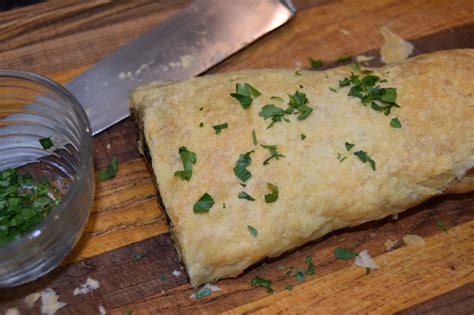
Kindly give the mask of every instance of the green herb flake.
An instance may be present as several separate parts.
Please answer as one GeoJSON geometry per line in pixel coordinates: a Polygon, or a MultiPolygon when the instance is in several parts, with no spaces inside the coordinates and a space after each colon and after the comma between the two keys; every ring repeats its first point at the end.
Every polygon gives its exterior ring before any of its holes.
{"type": "Polygon", "coordinates": [[[290,106],[286,109],[285,113],[287,114],[291,114],[296,110],[299,115],[297,117],[298,120],[303,120],[307,118],[311,113],[314,110],[306,104],[310,103],[309,102],[305,93],[298,91],[297,91],[292,95],[288,95],[290,100],[288,104],[290,106]]]}
{"type": "Polygon", "coordinates": [[[336,247],[333,252],[335,258],[343,260],[347,260],[355,257],[359,255],[358,254],[347,249],[340,247],[336,247]]]}
{"type": "Polygon", "coordinates": [[[252,138],[254,146],[258,145],[257,144],[257,141],[256,132],[254,128],[252,131],[252,138]]]}
{"type": "Polygon", "coordinates": [[[302,141],[303,140],[307,137],[306,136],[305,134],[301,134],[300,136],[302,141]]]}
{"type": "Polygon", "coordinates": [[[162,274],[161,275],[160,273],[159,278],[161,281],[165,281],[166,279],[166,275],[162,274]]]}
{"type": "Polygon", "coordinates": [[[128,310],[124,312],[123,315],[132,315],[133,311],[129,310],[128,310]]]}
{"type": "Polygon", "coordinates": [[[196,213],[208,213],[210,209],[214,205],[214,201],[212,197],[207,193],[203,194],[200,199],[194,204],[193,208],[193,212],[196,213]]]}
{"type": "Polygon", "coordinates": [[[99,180],[103,181],[107,180],[116,176],[116,173],[118,169],[118,163],[116,157],[113,157],[111,163],[104,169],[100,170],[99,175],[99,180]]]}
{"type": "Polygon", "coordinates": [[[53,141],[52,143],[51,137],[45,137],[47,138],[43,138],[39,139],[39,143],[40,143],[44,150],[47,150],[54,146],[53,141]]]}
{"type": "Polygon", "coordinates": [[[253,227],[249,225],[247,225],[247,227],[251,236],[256,237],[257,237],[258,233],[258,231],[253,227]]]}
{"type": "Polygon", "coordinates": [[[329,87],[329,90],[335,93],[337,93],[337,90],[335,88],[331,87],[329,87]]]}
{"type": "Polygon", "coordinates": [[[357,61],[352,64],[350,66],[354,72],[359,72],[360,74],[361,70],[361,66],[359,62],[357,61]]]}
{"type": "Polygon", "coordinates": [[[255,201],[255,199],[246,193],[247,192],[242,191],[240,193],[239,191],[238,198],[241,199],[245,199],[251,201],[255,201]]]}
{"type": "Polygon", "coordinates": [[[345,146],[347,151],[349,151],[356,145],[354,144],[350,144],[352,143],[345,142],[345,146]]]}
{"type": "Polygon", "coordinates": [[[277,150],[277,146],[275,145],[270,145],[262,144],[261,147],[269,150],[271,155],[263,162],[263,165],[268,165],[271,159],[272,160],[274,158],[278,160],[279,160],[280,157],[285,157],[284,155],[279,153],[277,150]]]}
{"type": "Polygon", "coordinates": [[[318,69],[322,67],[323,66],[323,62],[320,60],[316,60],[310,57],[309,59],[308,57],[308,61],[311,67],[311,68],[316,69],[318,69]]]}
{"type": "Polygon", "coordinates": [[[304,281],[305,277],[305,271],[301,270],[294,273],[294,277],[295,277],[297,281],[302,282],[304,281]]]}
{"type": "Polygon", "coordinates": [[[397,117],[393,118],[392,118],[390,122],[390,126],[394,128],[400,128],[402,127],[401,123],[397,117]]]}
{"type": "Polygon", "coordinates": [[[293,289],[293,285],[291,284],[289,284],[285,286],[285,290],[292,291],[293,289]]]}
{"type": "Polygon", "coordinates": [[[277,96],[272,96],[271,98],[272,100],[276,100],[282,102],[284,101],[281,97],[277,96]]]}
{"type": "Polygon", "coordinates": [[[340,64],[343,63],[350,62],[352,60],[352,56],[350,55],[345,55],[341,56],[335,61],[340,64]]]}
{"type": "Polygon", "coordinates": [[[273,281],[266,279],[262,278],[262,277],[257,276],[251,280],[250,283],[253,286],[257,285],[261,287],[266,288],[268,293],[272,293],[275,291],[271,288],[272,282],[273,281]]]}
{"type": "Polygon", "coordinates": [[[279,192],[278,187],[272,184],[267,182],[267,186],[269,190],[270,188],[271,193],[264,196],[266,204],[267,203],[271,203],[275,202],[278,198],[279,196],[279,192]]]}
{"type": "Polygon", "coordinates": [[[370,158],[368,154],[365,151],[362,150],[354,152],[354,156],[355,155],[364,163],[370,162],[369,163],[371,167],[375,172],[376,168],[376,164],[374,160],[370,158]]]}
{"type": "Polygon", "coordinates": [[[173,174],[183,180],[189,181],[191,179],[192,175],[192,165],[196,163],[197,161],[197,157],[195,153],[191,151],[189,151],[185,146],[181,146],[178,151],[182,161],[184,170],[177,171],[173,174]]]}
{"type": "Polygon", "coordinates": [[[273,104],[268,104],[264,106],[263,106],[260,112],[259,111],[259,116],[264,118],[264,120],[271,118],[272,122],[268,125],[267,129],[272,127],[275,122],[280,122],[285,114],[285,111],[281,108],[273,104]]]}
{"type": "Polygon", "coordinates": [[[135,254],[134,253],[133,259],[134,261],[138,261],[142,260],[145,255],[146,257],[146,253],[144,252],[139,252],[135,254]]]}
{"type": "Polygon", "coordinates": [[[202,107],[198,110],[201,111],[205,108],[202,107]]]}
{"type": "Polygon", "coordinates": [[[238,100],[241,106],[245,109],[249,107],[250,107],[251,104],[253,100],[252,96],[253,97],[257,97],[261,95],[261,93],[256,89],[254,87],[247,83],[242,84],[238,83],[236,85],[236,91],[235,93],[231,93],[230,95],[238,100]]]}
{"type": "Polygon", "coordinates": [[[223,129],[224,129],[228,128],[228,124],[226,123],[222,123],[224,124],[214,125],[213,128],[214,129],[216,134],[220,134],[222,130],[223,129]]]}
{"type": "Polygon", "coordinates": [[[306,256],[305,261],[306,265],[307,263],[307,268],[306,275],[314,275],[315,271],[315,268],[313,263],[312,262],[312,257],[310,256],[306,256]]]}
{"type": "Polygon", "coordinates": [[[444,224],[443,221],[439,220],[436,222],[436,226],[442,231],[448,234],[447,229],[444,224]]]}
{"type": "Polygon", "coordinates": [[[200,122],[199,127],[203,128],[202,127],[204,126],[203,122],[200,122]]]}
{"type": "Polygon", "coordinates": [[[194,297],[197,299],[201,299],[208,296],[212,294],[212,290],[210,288],[204,287],[194,292],[194,297]]]}
{"type": "Polygon", "coordinates": [[[250,165],[251,161],[251,159],[250,154],[254,152],[252,151],[251,151],[244,154],[241,154],[235,165],[234,169],[233,167],[234,173],[242,182],[245,182],[252,177],[251,173],[246,168],[250,165]]]}

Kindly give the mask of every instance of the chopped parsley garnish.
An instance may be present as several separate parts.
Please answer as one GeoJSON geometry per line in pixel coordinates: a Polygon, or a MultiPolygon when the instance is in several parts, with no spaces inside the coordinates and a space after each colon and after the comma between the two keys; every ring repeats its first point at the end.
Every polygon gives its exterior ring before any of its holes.
{"type": "Polygon", "coordinates": [[[272,96],[271,99],[273,100],[277,100],[283,102],[284,101],[281,97],[277,96],[272,96]]]}
{"type": "Polygon", "coordinates": [[[144,256],[146,256],[146,253],[144,252],[140,252],[136,253],[133,257],[134,262],[135,261],[139,261],[143,259],[144,256]]]}
{"type": "Polygon", "coordinates": [[[354,156],[355,155],[364,163],[370,162],[369,163],[371,167],[375,172],[376,168],[376,164],[374,160],[370,158],[368,154],[365,151],[362,150],[354,152],[354,156]]]}
{"type": "Polygon", "coordinates": [[[288,114],[292,114],[295,110],[297,110],[299,114],[297,117],[298,120],[303,120],[307,118],[311,113],[314,110],[306,104],[310,103],[309,102],[307,98],[305,93],[298,91],[297,91],[292,95],[288,95],[290,100],[288,105],[290,106],[284,111],[288,114]]]}
{"type": "Polygon", "coordinates": [[[51,141],[51,137],[46,137],[48,138],[43,138],[39,139],[39,141],[44,150],[47,150],[54,146],[53,142],[51,141]]]}
{"type": "Polygon", "coordinates": [[[361,68],[360,63],[356,61],[357,62],[355,62],[349,66],[356,72],[361,72],[361,68]]]}
{"type": "Polygon", "coordinates": [[[331,87],[329,87],[329,90],[335,93],[337,93],[337,90],[335,88],[331,87]]]}
{"type": "Polygon", "coordinates": [[[352,58],[352,56],[350,55],[342,55],[344,56],[340,56],[336,61],[338,63],[343,63],[350,62],[352,58]]]}
{"type": "Polygon", "coordinates": [[[266,159],[263,163],[263,165],[268,165],[270,160],[274,158],[276,158],[278,161],[280,157],[285,157],[284,155],[279,153],[277,150],[277,146],[275,145],[268,145],[262,144],[261,147],[269,150],[271,155],[270,157],[266,159]]]}
{"type": "Polygon", "coordinates": [[[165,281],[166,279],[166,275],[162,274],[160,274],[159,277],[161,281],[165,281]]]}
{"type": "Polygon", "coordinates": [[[352,143],[345,142],[345,146],[347,151],[349,151],[356,145],[354,144],[350,144],[352,143]]]}
{"type": "Polygon", "coordinates": [[[268,294],[269,293],[273,293],[275,291],[271,288],[272,282],[273,281],[266,279],[262,278],[258,276],[257,276],[251,280],[250,283],[253,286],[257,285],[267,289],[268,294]]]}
{"type": "Polygon", "coordinates": [[[199,127],[203,128],[202,127],[204,126],[203,122],[200,122],[199,127]]]}
{"type": "Polygon", "coordinates": [[[257,139],[255,129],[253,129],[252,132],[252,137],[253,143],[256,147],[257,143],[257,139]]]}
{"type": "Polygon", "coordinates": [[[316,69],[318,69],[322,67],[323,63],[321,60],[316,60],[310,57],[309,59],[308,57],[308,61],[311,66],[311,68],[316,69]]]}
{"type": "Polygon", "coordinates": [[[194,204],[193,208],[193,212],[196,213],[208,213],[210,209],[214,205],[214,201],[212,197],[207,193],[206,193],[194,204]]]}
{"type": "Polygon", "coordinates": [[[301,75],[301,71],[300,70],[296,70],[295,73],[296,76],[300,76],[301,75]]]}
{"type": "Polygon", "coordinates": [[[251,173],[245,168],[250,165],[251,161],[251,159],[250,154],[254,152],[253,151],[249,151],[249,152],[240,155],[233,169],[235,174],[242,182],[245,182],[252,177],[251,173]]]}
{"type": "Polygon", "coordinates": [[[285,290],[292,291],[293,289],[293,285],[291,284],[289,284],[285,286],[285,290]]]}
{"type": "Polygon", "coordinates": [[[194,296],[196,299],[200,299],[208,296],[212,294],[212,290],[210,288],[204,287],[194,292],[194,296]]]}
{"type": "Polygon", "coordinates": [[[343,162],[346,158],[347,160],[347,156],[342,156],[341,153],[338,153],[337,158],[339,161],[339,162],[343,162]]]}
{"type": "Polygon", "coordinates": [[[235,93],[231,93],[230,95],[238,100],[240,104],[244,109],[248,108],[251,104],[253,100],[252,96],[253,97],[257,97],[261,95],[261,93],[256,89],[254,87],[247,83],[242,84],[238,83],[236,85],[236,91],[235,93]]]}
{"type": "Polygon", "coordinates": [[[283,119],[288,122],[290,121],[282,116],[286,115],[285,114],[285,111],[281,108],[273,104],[268,104],[264,106],[263,106],[260,112],[259,111],[259,116],[263,117],[265,120],[271,117],[272,121],[268,126],[267,129],[271,127],[272,127],[275,122],[279,122],[283,119]]]}
{"type": "Polygon", "coordinates": [[[392,118],[390,122],[390,126],[394,128],[400,128],[402,127],[401,123],[397,117],[393,118],[392,118]]]}
{"type": "Polygon", "coordinates": [[[335,258],[345,260],[347,260],[355,257],[359,255],[358,254],[354,252],[344,248],[340,247],[336,247],[333,252],[335,257],[335,258]]]}
{"type": "Polygon", "coordinates": [[[226,207],[226,204],[224,202],[223,204],[223,209],[227,208],[226,207]]]}
{"type": "Polygon", "coordinates": [[[306,136],[305,134],[301,134],[300,136],[302,141],[303,140],[307,137],[306,136]]]}
{"type": "Polygon", "coordinates": [[[443,222],[444,221],[438,220],[436,223],[437,227],[442,231],[446,233],[448,233],[446,228],[443,222]]]}
{"type": "Polygon", "coordinates": [[[123,315],[132,315],[132,312],[134,311],[128,310],[124,312],[123,315]]]}
{"type": "Polygon", "coordinates": [[[258,231],[253,227],[249,225],[247,225],[247,227],[249,231],[249,232],[253,237],[257,237],[258,233],[258,231]]]}
{"type": "Polygon", "coordinates": [[[295,272],[293,276],[298,280],[296,281],[303,282],[305,278],[305,271],[301,270],[300,270],[296,272],[295,272]]]}
{"type": "Polygon", "coordinates": [[[22,174],[18,174],[16,169],[7,169],[0,172],[0,246],[30,231],[37,225],[46,218],[53,208],[59,204],[59,197],[57,188],[53,186],[47,178],[43,177],[38,179],[34,179],[31,174],[26,173],[22,174]]]}
{"type": "Polygon", "coordinates": [[[340,87],[351,86],[348,95],[362,99],[361,102],[364,106],[371,105],[372,110],[384,112],[385,115],[389,115],[393,107],[400,107],[396,102],[397,92],[395,88],[383,88],[376,84],[380,81],[380,77],[368,74],[361,78],[357,75],[353,74],[351,76],[339,81],[340,87]]]}
{"type": "Polygon", "coordinates": [[[197,157],[195,153],[190,151],[184,146],[179,148],[179,154],[181,157],[183,164],[183,166],[184,170],[177,171],[173,174],[183,180],[189,181],[191,179],[192,175],[192,165],[196,163],[197,161],[197,157]]]}
{"type": "Polygon", "coordinates": [[[116,176],[116,173],[118,169],[118,163],[116,157],[113,157],[111,163],[104,169],[100,170],[99,175],[99,180],[103,181],[107,180],[116,176]]]}
{"type": "Polygon", "coordinates": [[[224,124],[214,125],[213,128],[214,129],[216,134],[220,134],[222,129],[224,129],[228,128],[228,124],[226,123],[222,123],[224,124]]]}
{"type": "Polygon", "coordinates": [[[241,199],[245,199],[251,201],[255,201],[255,199],[246,193],[247,192],[242,191],[240,193],[239,191],[238,198],[241,199]]]}
{"type": "Polygon", "coordinates": [[[312,262],[312,257],[310,256],[306,256],[305,261],[308,267],[307,268],[306,274],[309,275],[314,275],[315,271],[314,270],[314,266],[312,262]]]}
{"type": "Polygon", "coordinates": [[[265,195],[265,202],[268,203],[272,203],[276,201],[278,199],[279,195],[278,187],[270,183],[267,183],[268,190],[269,188],[271,192],[271,193],[265,195]]]}

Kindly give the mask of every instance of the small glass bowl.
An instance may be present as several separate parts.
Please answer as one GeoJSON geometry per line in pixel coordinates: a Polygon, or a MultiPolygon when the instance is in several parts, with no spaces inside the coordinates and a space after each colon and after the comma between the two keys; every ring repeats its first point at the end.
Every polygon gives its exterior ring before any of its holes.
{"type": "Polygon", "coordinates": [[[65,257],[72,249],[80,237],[90,214],[94,195],[94,183],[92,138],[90,124],[84,110],[75,97],[59,84],[36,74],[22,71],[0,69],[0,171],[10,168],[16,168],[19,172],[26,171],[35,177],[46,176],[62,195],[59,203],[40,224],[27,233],[7,243],[0,246],[0,287],[10,287],[31,281],[47,273],[60,264],[65,257]],[[55,146],[45,151],[38,140],[49,136],[55,146]]]}

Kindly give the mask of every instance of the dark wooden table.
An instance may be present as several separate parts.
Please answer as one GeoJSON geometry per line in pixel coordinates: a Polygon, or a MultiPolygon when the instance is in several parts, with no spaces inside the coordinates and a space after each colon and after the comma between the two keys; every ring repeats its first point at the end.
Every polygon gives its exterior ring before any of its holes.
{"type": "MultiPolygon", "coordinates": [[[[27,294],[47,288],[53,288],[67,305],[57,313],[98,313],[98,306],[102,304],[110,314],[133,310],[133,314],[165,312],[209,312],[360,313],[474,313],[474,194],[451,195],[435,198],[402,214],[396,221],[390,218],[335,232],[317,242],[311,243],[281,257],[253,267],[237,278],[216,282],[221,290],[201,300],[190,299],[192,291],[170,240],[162,209],[158,204],[151,176],[137,150],[137,128],[129,118],[94,139],[95,163],[97,169],[104,167],[114,155],[120,162],[118,175],[112,181],[98,182],[94,207],[83,237],[62,266],[38,281],[16,288],[0,290],[0,314],[12,306],[27,314],[23,299],[27,294]],[[348,262],[335,260],[331,252],[338,245],[357,251],[367,248],[382,268],[368,275],[348,262]],[[281,265],[303,268],[306,255],[312,255],[317,272],[300,283],[276,268],[281,265]],[[100,288],[86,295],[74,296],[72,291],[88,278],[100,280],[100,288]],[[250,286],[249,282],[256,274],[273,281],[276,294],[270,295],[263,289],[250,286]],[[401,240],[407,232],[425,237],[426,245],[417,247],[404,246],[401,240]],[[388,238],[400,241],[395,251],[385,252],[384,244],[388,238]],[[443,233],[435,224],[440,219],[450,231],[443,233]],[[133,260],[136,253],[146,253],[140,261],[133,260]],[[291,292],[283,289],[289,282],[295,286],[291,292]]],[[[474,0],[445,1],[431,0],[400,1],[396,0],[361,1],[294,0],[300,12],[288,24],[211,69],[209,73],[251,68],[274,67],[308,67],[307,57],[323,60],[330,67],[340,55],[368,54],[376,57],[372,64],[380,64],[378,50],[384,42],[377,28],[386,26],[415,45],[414,55],[445,49],[474,47],[474,0]]],[[[83,71],[105,55],[171,15],[189,3],[183,0],[97,1],[58,1],[45,2],[0,13],[0,68],[15,68],[37,72],[64,83],[83,71]]],[[[39,301],[33,310],[39,312],[39,301]]]]}

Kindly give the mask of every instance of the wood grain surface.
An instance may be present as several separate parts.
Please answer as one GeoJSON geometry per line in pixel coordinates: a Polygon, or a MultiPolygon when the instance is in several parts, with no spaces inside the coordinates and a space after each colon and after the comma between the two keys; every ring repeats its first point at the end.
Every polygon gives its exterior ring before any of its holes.
{"type": "MultiPolygon", "coordinates": [[[[12,289],[0,289],[0,314],[10,307],[17,307],[24,312],[39,313],[39,302],[29,311],[21,300],[28,294],[46,288],[53,288],[68,305],[57,313],[98,313],[98,305],[103,305],[108,312],[120,314],[133,309],[133,314],[194,312],[333,313],[389,312],[414,313],[474,313],[472,286],[473,277],[474,193],[438,197],[404,213],[396,221],[389,218],[350,229],[338,231],[283,256],[252,267],[237,279],[222,280],[217,283],[221,290],[201,300],[190,299],[192,292],[187,283],[187,277],[172,246],[163,212],[158,203],[151,175],[137,149],[137,128],[129,118],[94,138],[94,159],[97,170],[107,165],[114,155],[119,161],[119,171],[114,179],[97,183],[96,196],[90,219],[81,240],[62,266],[38,281],[12,289]],[[335,260],[331,252],[338,245],[358,251],[366,248],[382,267],[368,275],[348,262],[335,260]],[[312,255],[317,273],[300,283],[276,266],[292,266],[303,268],[306,255],[312,255]],[[88,295],[73,296],[72,291],[89,276],[100,281],[101,287],[88,295]],[[269,296],[263,289],[250,286],[249,282],[256,274],[273,281],[276,294],[269,296]],[[408,232],[426,237],[427,245],[418,248],[403,246],[401,239],[408,232]],[[383,244],[389,238],[400,242],[395,250],[385,253],[383,244]],[[441,219],[449,230],[448,234],[441,232],[435,223],[441,219]],[[146,254],[140,261],[133,260],[136,253],[146,254]],[[295,286],[292,292],[285,291],[284,287],[290,283],[295,286]]],[[[335,65],[334,60],[344,54],[369,54],[377,57],[371,64],[380,65],[378,50],[384,42],[377,29],[384,25],[414,44],[416,54],[454,48],[474,47],[474,0],[454,1],[426,0],[405,1],[294,0],[299,12],[289,23],[211,69],[209,73],[229,71],[247,68],[278,67],[308,68],[307,58],[323,59],[327,68],[335,65]]],[[[37,72],[64,83],[81,73],[102,57],[187,5],[189,1],[180,0],[146,1],[57,1],[45,2],[0,13],[0,68],[15,68],[37,72]]]]}

